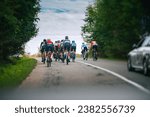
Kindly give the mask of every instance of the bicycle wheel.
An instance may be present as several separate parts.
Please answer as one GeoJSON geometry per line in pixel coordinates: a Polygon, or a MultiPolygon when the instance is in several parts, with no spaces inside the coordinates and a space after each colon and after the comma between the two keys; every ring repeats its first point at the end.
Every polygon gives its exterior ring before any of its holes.
{"type": "Polygon", "coordinates": [[[68,66],[69,61],[68,56],[66,56],[66,63],[68,66]]]}
{"type": "Polygon", "coordinates": [[[47,60],[47,67],[51,67],[51,63],[52,61],[50,57],[48,57],[47,60]]]}

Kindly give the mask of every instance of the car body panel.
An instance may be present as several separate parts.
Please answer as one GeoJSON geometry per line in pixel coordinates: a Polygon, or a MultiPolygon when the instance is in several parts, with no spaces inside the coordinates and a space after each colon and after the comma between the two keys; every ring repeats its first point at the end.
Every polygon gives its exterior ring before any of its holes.
{"type": "Polygon", "coordinates": [[[146,38],[140,41],[136,47],[137,48],[134,48],[130,53],[129,51],[128,58],[129,56],[131,60],[131,64],[133,68],[142,69],[143,71],[143,63],[145,59],[148,63],[147,62],[149,70],[150,68],[150,37],[149,37],[147,38],[146,38]]]}

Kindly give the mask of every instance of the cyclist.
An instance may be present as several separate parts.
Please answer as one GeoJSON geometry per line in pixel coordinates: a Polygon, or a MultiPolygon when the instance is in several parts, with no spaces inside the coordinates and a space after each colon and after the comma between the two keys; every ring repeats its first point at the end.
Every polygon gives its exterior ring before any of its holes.
{"type": "Polygon", "coordinates": [[[88,50],[88,49],[87,45],[83,42],[81,46],[81,50],[82,56],[84,52],[88,50]]]}
{"type": "Polygon", "coordinates": [[[43,62],[45,63],[45,55],[46,47],[47,43],[45,38],[41,43],[40,45],[40,49],[41,53],[42,61],[43,62]]]}
{"type": "Polygon", "coordinates": [[[92,55],[93,53],[93,59],[97,60],[97,56],[98,48],[98,43],[97,45],[96,41],[91,41],[92,55]]]}
{"type": "Polygon", "coordinates": [[[96,50],[97,53],[98,50],[98,43],[97,45],[96,41],[91,41],[91,46],[92,50],[96,50]]]}
{"type": "Polygon", "coordinates": [[[71,56],[73,63],[75,61],[76,55],[76,44],[74,40],[73,40],[71,44],[71,56]]]}
{"type": "Polygon", "coordinates": [[[83,59],[85,60],[86,55],[84,54],[86,54],[88,50],[88,46],[84,43],[82,43],[81,48],[82,51],[81,51],[83,59]]]}
{"type": "Polygon", "coordinates": [[[54,46],[52,41],[50,40],[52,39],[47,39],[46,54],[48,57],[49,53],[51,53],[51,57],[52,59],[52,54],[54,50],[54,46]]]}
{"type": "Polygon", "coordinates": [[[54,46],[55,51],[58,51],[58,41],[55,41],[54,46]]]}
{"type": "Polygon", "coordinates": [[[64,46],[64,40],[61,40],[60,45],[60,52],[63,52],[64,46]]]}
{"type": "Polygon", "coordinates": [[[68,36],[65,36],[64,45],[64,51],[66,51],[67,52],[66,57],[68,57],[68,61],[70,62],[70,52],[71,44],[68,36]]]}
{"type": "Polygon", "coordinates": [[[73,40],[71,44],[71,51],[77,52],[76,51],[76,44],[74,40],[73,40]]]}
{"type": "Polygon", "coordinates": [[[68,36],[65,36],[64,45],[64,50],[69,52],[70,50],[71,44],[68,36]]]}
{"type": "Polygon", "coordinates": [[[52,39],[47,39],[47,50],[46,48],[47,52],[49,51],[53,52],[54,50],[54,45],[52,41],[50,40],[52,39]]]}
{"type": "Polygon", "coordinates": [[[55,62],[56,61],[60,59],[60,40],[56,41],[55,40],[54,47],[54,52],[53,57],[55,58],[55,62]]]}

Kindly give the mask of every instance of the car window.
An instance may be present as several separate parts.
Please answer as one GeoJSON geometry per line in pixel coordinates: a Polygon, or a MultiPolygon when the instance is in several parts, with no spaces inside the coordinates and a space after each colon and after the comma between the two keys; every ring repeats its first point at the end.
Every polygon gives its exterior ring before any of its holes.
{"type": "Polygon", "coordinates": [[[147,46],[150,47],[150,41],[149,39],[147,46]]]}
{"type": "Polygon", "coordinates": [[[143,47],[150,45],[150,38],[146,38],[143,43],[142,46],[143,47]]]}
{"type": "Polygon", "coordinates": [[[137,47],[141,47],[144,41],[144,39],[142,39],[142,41],[141,39],[137,45],[137,47]]]}

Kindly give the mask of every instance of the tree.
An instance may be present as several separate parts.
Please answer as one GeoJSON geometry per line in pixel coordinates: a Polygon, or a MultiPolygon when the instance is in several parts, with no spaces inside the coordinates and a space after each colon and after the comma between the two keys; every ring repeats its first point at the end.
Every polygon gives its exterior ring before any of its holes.
{"type": "Polygon", "coordinates": [[[86,39],[84,40],[88,42],[91,41],[91,35],[94,29],[95,24],[94,26],[96,15],[96,10],[94,5],[89,5],[86,10],[85,15],[85,19],[83,20],[87,23],[85,25],[81,27],[82,31],[82,35],[83,39],[86,39]]]}
{"type": "MultiPolygon", "coordinates": [[[[104,56],[111,57],[119,57],[125,58],[127,54],[131,48],[133,44],[138,42],[139,41],[141,36],[145,36],[149,31],[149,21],[150,23],[149,16],[150,16],[148,11],[149,7],[145,8],[144,7],[141,1],[142,0],[110,0],[96,0],[93,8],[95,12],[94,12],[96,16],[88,15],[89,16],[84,19],[93,19],[93,26],[91,29],[88,25],[90,24],[89,21],[85,20],[85,24],[82,29],[86,28],[87,25],[91,30],[91,32],[92,32],[90,36],[97,41],[100,46],[101,50],[101,54],[104,56]]],[[[91,14],[90,13],[87,9],[87,14],[91,14]]],[[[86,29],[85,32],[83,33],[86,33],[86,29]]]]}
{"type": "Polygon", "coordinates": [[[34,36],[35,36],[38,30],[36,26],[36,21],[37,23],[38,19],[37,15],[40,9],[39,0],[1,0],[0,3],[0,26],[1,24],[0,31],[0,37],[1,41],[0,46],[0,59],[6,59],[9,55],[14,54],[22,50],[23,45],[28,41],[34,36]]]}

